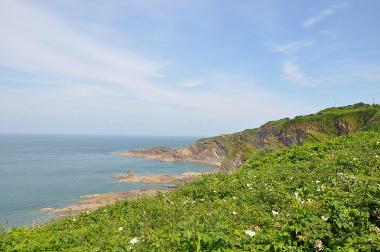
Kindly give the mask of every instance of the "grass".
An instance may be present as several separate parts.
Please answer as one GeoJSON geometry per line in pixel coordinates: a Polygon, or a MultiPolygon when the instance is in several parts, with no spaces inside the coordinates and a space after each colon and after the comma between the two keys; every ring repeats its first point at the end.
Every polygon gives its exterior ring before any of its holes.
{"type": "MultiPolygon", "coordinates": [[[[219,142],[227,151],[227,157],[224,163],[228,164],[232,160],[239,158],[245,161],[253,157],[263,149],[274,149],[283,147],[315,142],[323,142],[340,135],[356,133],[361,131],[372,130],[380,131],[380,105],[372,105],[361,103],[342,107],[334,107],[322,110],[317,113],[303,116],[297,116],[292,119],[286,118],[268,122],[259,128],[253,129],[248,129],[241,132],[213,137],[201,140],[204,141],[210,140],[219,142]],[[337,126],[338,122],[342,126],[347,127],[347,132],[337,126]]],[[[222,167],[226,169],[234,168],[227,165],[222,167]]]]}
{"type": "Polygon", "coordinates": [[[140,199],[133,201],[122,201],[95,211],[53,221],[46,225],[29,229],[22,227],[0,232],[0,251],[182,251],[372,251],[380,250],[380,132],[367,132],[349,136],[342,136],[323,143],[311,143],[303,146],[264,151],[232,172],[207,175],[185,185],[170,193],[140,199]]]}

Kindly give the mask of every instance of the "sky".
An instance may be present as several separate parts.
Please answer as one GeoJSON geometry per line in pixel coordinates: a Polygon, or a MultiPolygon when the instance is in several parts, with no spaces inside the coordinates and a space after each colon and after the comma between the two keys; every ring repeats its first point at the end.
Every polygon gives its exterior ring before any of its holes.
{"type": "Polygon", "coordinates": [[[90,0],[0,0],[0,133],[34,134],[149,135],[178,136],[209,136],[257,127],[269,120],[316,112],[323,108],[362,102],[380,101],[380,17],[378,13],[380,1],[372,0],[305,1],[301,0],[235,0],[143,0],[90,0]]]}

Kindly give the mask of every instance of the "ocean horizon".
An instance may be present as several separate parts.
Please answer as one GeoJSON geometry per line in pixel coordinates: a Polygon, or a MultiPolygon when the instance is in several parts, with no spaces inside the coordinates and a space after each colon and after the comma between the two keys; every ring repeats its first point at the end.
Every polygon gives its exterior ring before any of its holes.
{"type": "Polygon", "coordinates": [[[146,136],[100,135],[45,134],[44,134],[0,134],[0,224],[7,226],[28,225],[37,222],[44,222],[52,216],[48,213],[40,212],[40,208],[51,207],[64,207],[76,202],[84,195],[113,192],[136,189],[152,188],[160,185],[138,183],[134,184],[120,183],[111,176],[131,171],[138,175],[163,174],[178,174],[189,171],[197,172],[211,170],[212,166],[205,164],[182,162],[161,162],[157,160],[147,160],[140,158],[127,158],[119,156],[119,152],[153,146],[181,147],[187,145],[200,138],[185,136],[146,136]]]}

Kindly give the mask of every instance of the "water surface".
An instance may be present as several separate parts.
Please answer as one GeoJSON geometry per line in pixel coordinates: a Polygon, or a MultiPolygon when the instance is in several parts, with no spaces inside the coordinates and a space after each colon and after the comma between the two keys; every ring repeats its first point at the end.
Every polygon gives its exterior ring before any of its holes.
{"type": "Polygon", "coordinates": [[[83,195],[152,187],[152,185],[142,184],[127,184],[119,183],[112,176],[116,174],[132,171],[139,175],[158,174],[177,174],[189,171],[204,171],[212,169],[209,165],[183,162],[161,162],[154,160],[146,160],[139,158],[125,158],[118,156],[117,152],[151,146],[162,146],[177,147],[187,145],[197,139],[193,137],[151,137],[129,136],[91,136],[25,135],[0,135],[0,222],[8,221],[11,226],[31,223],[44,220],[48,217],[48,213],[43,213],[38,209],[46,207],[64,207],[78,200],[83,195]]]}

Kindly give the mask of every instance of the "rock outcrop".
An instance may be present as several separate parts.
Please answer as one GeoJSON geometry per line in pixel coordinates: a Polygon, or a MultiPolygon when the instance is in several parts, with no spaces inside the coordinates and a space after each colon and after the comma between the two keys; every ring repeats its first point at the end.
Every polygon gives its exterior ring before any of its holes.
{"type": "Polygon", "coordinates": [[[183,147],[175,149],[171,148],[158,146],[159,147],[151,147],[145,148],[141,150],[134,150],[120,153],[121,156],[128,157],[142,157],[146,159],[154,159],[166,162],[180,161],[195,162],[206,163],[211,165],[220,166],[222,161],[227,155],[227,151],[224,147],[219,141],[212,139],[206,139],[202,140],[198,140],[191,145],[187,147],[183,147]]]}
{"type": "Polygon", "coordinates": [[[183,183],[185,183],[194,179],[202,175],[202,173],[194,172],[189,172],[183,173],[179,175],[171,174],[164,174],[148,175],[140,176],[136,175],[130,172],[125,174],[120,174],[112,177],[119,179],[119,182],[124,183],[144,183],[151,184],[164,183],[177,185],[183,183]]]}
{"type": "Polygon", "coordinates": [[[148,159],[155,159],[163,161],[184,161],[205,163],[218,166],[222,170],[229,170],[239,166],[247,159],[262,150],[301,145],[306,142],[321,142],[336,136],[345,135],[364,130],[379,129],[380,121],[380,105],[369,105],[360,103],[344,107],[325,109],[315,114],[303,116],[298,116],[293,119],[286,118],[276,121],[269,122],[256,129],[249,129],[233,134],[227,134],[209,138],[201,139],[188,146],[175,149],[166,147],[152,147],[139,150],[134,150],[121,153],[123,157],[142,157],[148,159]]]}

